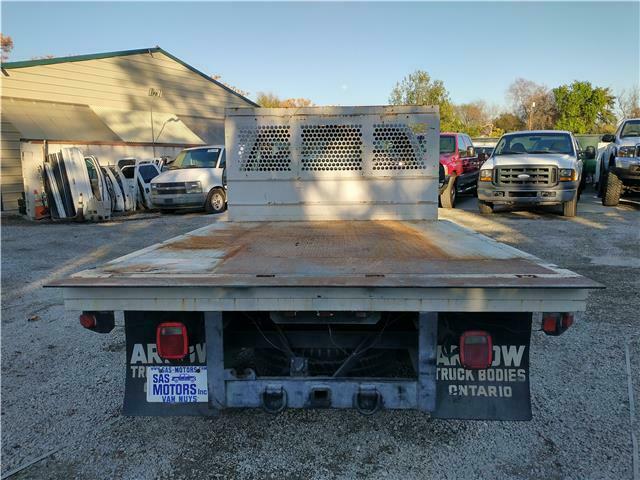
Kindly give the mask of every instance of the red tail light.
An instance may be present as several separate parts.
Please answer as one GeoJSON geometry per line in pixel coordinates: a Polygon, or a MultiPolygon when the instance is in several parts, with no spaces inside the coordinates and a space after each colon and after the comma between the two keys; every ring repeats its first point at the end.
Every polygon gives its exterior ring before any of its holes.
{"type": "Polygon", "coordinates": [[[182,359],[188,354],[188,338],[186,326],[178,322],[166,322],[158,325],[157,329],[156,342],[158,355],[164,359],[182,359]]]}
{"type": "Polygon", "coordinates": [[[564,313],[543,313],[542,330],[548,335],[556,336],[561,334],[574,324],[574,314],[570,312],[566,312],[564,313]]]}
{"type": "Polygon", "coordinates": [[[79,320],[82,327],[89,329],[94,329],[97,324],[96,315],[84,313],[80,315],[79,320]]]}
{"type": "Polygon", "coordinates": [[[470,369],[486,369],[492,364],[493,348],[491,335],[485,331],[466,331],[460,338],[460,361],[463,367],[470,369]]]}

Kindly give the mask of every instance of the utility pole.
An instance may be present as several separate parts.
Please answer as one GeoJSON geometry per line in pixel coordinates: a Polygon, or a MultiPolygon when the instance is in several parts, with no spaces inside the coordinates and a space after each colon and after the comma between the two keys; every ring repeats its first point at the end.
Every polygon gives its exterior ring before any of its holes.
{"type": "Polygon", "coordinates": [[[530,108],[529,117],[529,122],[528,129],[531,130],[532,130],[532,124],[533,112],[536,105],[535,101],[534,103],[533,101],[530,108]]]}

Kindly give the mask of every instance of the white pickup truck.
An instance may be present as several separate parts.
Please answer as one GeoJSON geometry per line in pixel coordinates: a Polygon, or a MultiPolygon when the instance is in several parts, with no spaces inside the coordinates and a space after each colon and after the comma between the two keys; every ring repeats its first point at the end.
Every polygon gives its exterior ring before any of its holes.
{"type": "Polygon", "coordinates": [[[607,134],[602,137],[602,141],[610,143],[600,157],[601,160],[597,166],[599,190],[603,205],[608,206],[618,205],[621,195],[626,191],[640,192],[640,118],[635,118],[622,121],[614,134],[607,134]]]}
{"type": "MultiPolygon", "coordinates": [[[[491,214],[496,205],[518,206],[527,205],[562,205],[562,215],[572,217],[576,215],[578,201],[585,184],[583,173],[583,158],[587,158],[586,152],[582,152],[574,136],[566,131],[541,130],[533,131],[514,132],[502,136],[490,158],[481,166],[478,185],[479,210],[484,214],[491,214]]],[[[590,151],[589,158],[593,158],[594,151],[590,151]]]]}
{"type": "Polygon", "coordinates": [[[231,109],[226,112],[226,139],[230,221],[221,221],[50,284],[63,289],[66,309],[79,312],[83,327],[103,333],[113,330],[116,312],[123,311],[126,340],[126,386],[123,412],[128,415],[211,415],[225,408],[259,407],[274,414],[288,408],[353,408],[366,415],[385,409],[416,409],[440,418],[523,420],[531,419],[529,354],[531,333],[559,335],[572,325],[575,312],[584,311],[589,290],[602,287],[593,281],[437,217],[438,207],[439,118],[437,107],[324,107],[292,109],[231,109]]]}

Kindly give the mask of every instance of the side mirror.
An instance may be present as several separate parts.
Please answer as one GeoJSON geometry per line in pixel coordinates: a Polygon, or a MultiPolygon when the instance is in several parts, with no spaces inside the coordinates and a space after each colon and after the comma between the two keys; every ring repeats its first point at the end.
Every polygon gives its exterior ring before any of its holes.
{"type": "Polygon", "coordinates": [[[595,147],[591,146],[587,146],[585,150],[585,159],[594,159],[596,156],[596,152],[595,147]]]}
{"type": "Polygon", "coordinates": [[[611,134],[606,134],[602,136],[602,141],[607,143],[614,142],[615,140],[615,135],[611,134]]]}
{"type": "Polygon", "coordinates": [[[479,153],[478,155],[478,159],[481,163],[482,162],[486,161],[488,157],[486,153],[479,153]]]}
{"type": "Polygon", "coordinates": [[[475,156],[475,148],[473,146],[469,146],[468,148],[467,146],[467,155],[468,157],[472,157],[475,156]]]}

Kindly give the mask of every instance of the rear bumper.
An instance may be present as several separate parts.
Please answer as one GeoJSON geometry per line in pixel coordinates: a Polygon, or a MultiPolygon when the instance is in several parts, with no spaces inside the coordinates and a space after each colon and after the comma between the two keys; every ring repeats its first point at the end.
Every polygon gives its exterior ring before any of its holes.
{"type": "Polygon", "coordinates": [[[192,194],[176,194],[172,195],[170,194],[156,195],[152,194],[151,199],[154,207],[161,209],[199,208],[204,205],[206,198],[205,193],[194,193],[192,194]]]}
{"type": "Polygon", "coordinates": [[[577,192],[579,182],[565,182],[549,187],[537,186],[515,187],[506,187],[500,186],[487,182],[478,182],[478,198],[483,201],[495,204],[541,205],[554,205],[569,201],[573,199],[577,192]]]}

